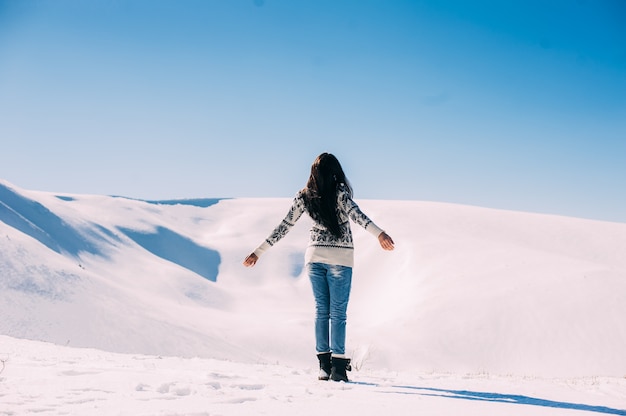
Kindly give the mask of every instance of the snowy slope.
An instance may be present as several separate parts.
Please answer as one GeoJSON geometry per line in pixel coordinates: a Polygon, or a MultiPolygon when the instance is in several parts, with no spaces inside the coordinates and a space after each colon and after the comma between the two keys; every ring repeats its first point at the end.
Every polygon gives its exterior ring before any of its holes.
{"type": "MultiPolygon", "coordinates": [[[[46,341],[76,347],[91,347],[112,352],[223,359],[244,363],[279,363],[309,369],[314,358],[312,329],[313,301],[302,263],[309,222],[304,218],[283,241],[264,255],[254,269],[245,269],[240,261],[263,240],[289,209],[290,199],[209,199],[151,202],[97,195],[64,195],[24,190],[0,181],[0,335],[46,341]]],[[[626,224],[620,224],[428,202],[357,200],[364,211],[396,240],[395,252],[383,252],[371,235],[355,227],[356,263],[349,317],[348,345],[360,370],[403,371],[466,374],[493,374],[541,377],[626,376],[626,232],[626,224]]]]}
{"type": "Polygon", "coordinates": [[[369,416],[390,415],[453,415],[476,416],[492,415],[527,416],[626,415],[626,379],[596,377],[568,379],[544,379],[532,377],[444,374],[418,374],[411,372],[391,372],[374,369],[363,370],[357,373],[358,381],[350,384],[317,381],[314,366],[291,367],[273,364],[248,364],[212,359],[151,356],[136,354],[117,354],[94,349],[72,348],[0,336],[0,415],[119,415],[150,416],[267,415],[278,416],[334,414],[369,416]]]}

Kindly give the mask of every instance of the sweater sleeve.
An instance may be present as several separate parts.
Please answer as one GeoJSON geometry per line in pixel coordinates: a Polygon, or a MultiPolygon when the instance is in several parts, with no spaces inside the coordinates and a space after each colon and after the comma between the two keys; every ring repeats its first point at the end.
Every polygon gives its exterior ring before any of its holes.
{"type": "Polygon", "coordinates": [[[343,206],[343,208],[351,220],[362,227],[371,234],[377,238],[384,231],[380,228],[365,214],[361,211],[359,207],[350,196],[347,192],[342,192],[340,198],[341,203],[343,206]]]}
{"type": "Polygon", "coordinates": [[[281,222],[258,248],[253,253],[259,257],[266,251],[284,237],[288,233],[305,211],[304,203],[299,192],[294,199],[291,208],[281,222]]]}

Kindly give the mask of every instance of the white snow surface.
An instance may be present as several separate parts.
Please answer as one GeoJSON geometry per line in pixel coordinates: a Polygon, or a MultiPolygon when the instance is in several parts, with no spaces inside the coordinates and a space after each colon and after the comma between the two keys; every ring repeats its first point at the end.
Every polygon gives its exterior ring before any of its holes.
{"type": "Polygon", "coordinates": [[[237,414],[310,415],[332,412],[347,414],[551,414],[626,414],[626,224],[430,202],[357,200],[362,209],[394,238],[397,250],[385,252],[367,232],[353,224],[356,250],[352,292],[348,315],[348,353],[353,359],[352,383],[317,382],[313,330],[314,303],[302,261],[311,220],[304,218],[250,270],[241,261],[268,236],[290,207],[290,198],[204,199],[153,202],[98,195],[72,195],[26,190],[0,180],[0,415],[47,414],[94,415],[233,415],[237,414]]]}

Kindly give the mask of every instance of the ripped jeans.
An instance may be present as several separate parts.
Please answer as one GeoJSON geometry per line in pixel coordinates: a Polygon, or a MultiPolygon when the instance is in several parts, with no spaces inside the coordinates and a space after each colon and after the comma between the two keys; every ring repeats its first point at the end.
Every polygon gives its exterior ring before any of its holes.
{"type": "Polygon", "coordinates": [[[345,348],[347,309],[351,287],[352,273],[351,267],[321,263],[309,263],[306,268],[312,285],[316,306],[315,331],[317,353],[331,352],[335,355],[345,355],[345,348]]]}

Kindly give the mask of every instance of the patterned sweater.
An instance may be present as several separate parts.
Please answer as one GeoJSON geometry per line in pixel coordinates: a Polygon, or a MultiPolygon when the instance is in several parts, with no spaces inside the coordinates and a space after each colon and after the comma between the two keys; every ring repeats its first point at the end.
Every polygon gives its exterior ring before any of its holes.
{"type": "MultiPolygon", "coordinates": [[[[310,231],[309,243],[305,255],[305,264],[316,262],[353,267],[354,261],[354,250],[353,239],[350,224],[350,219],[376,237],[383,231],[362,212],[343,186],[340,185],[337,196],[339,221],[342,231],[342,238],[337,238],[323,225],[315,221],[310,231]]],[[[291,229],[306,210],[303,195],[303,191],[299,191],[295,197],[292,205],[286,216],[270,235],[254,252],[259,258],[267,250],[285,236],[291,229]]]]}

